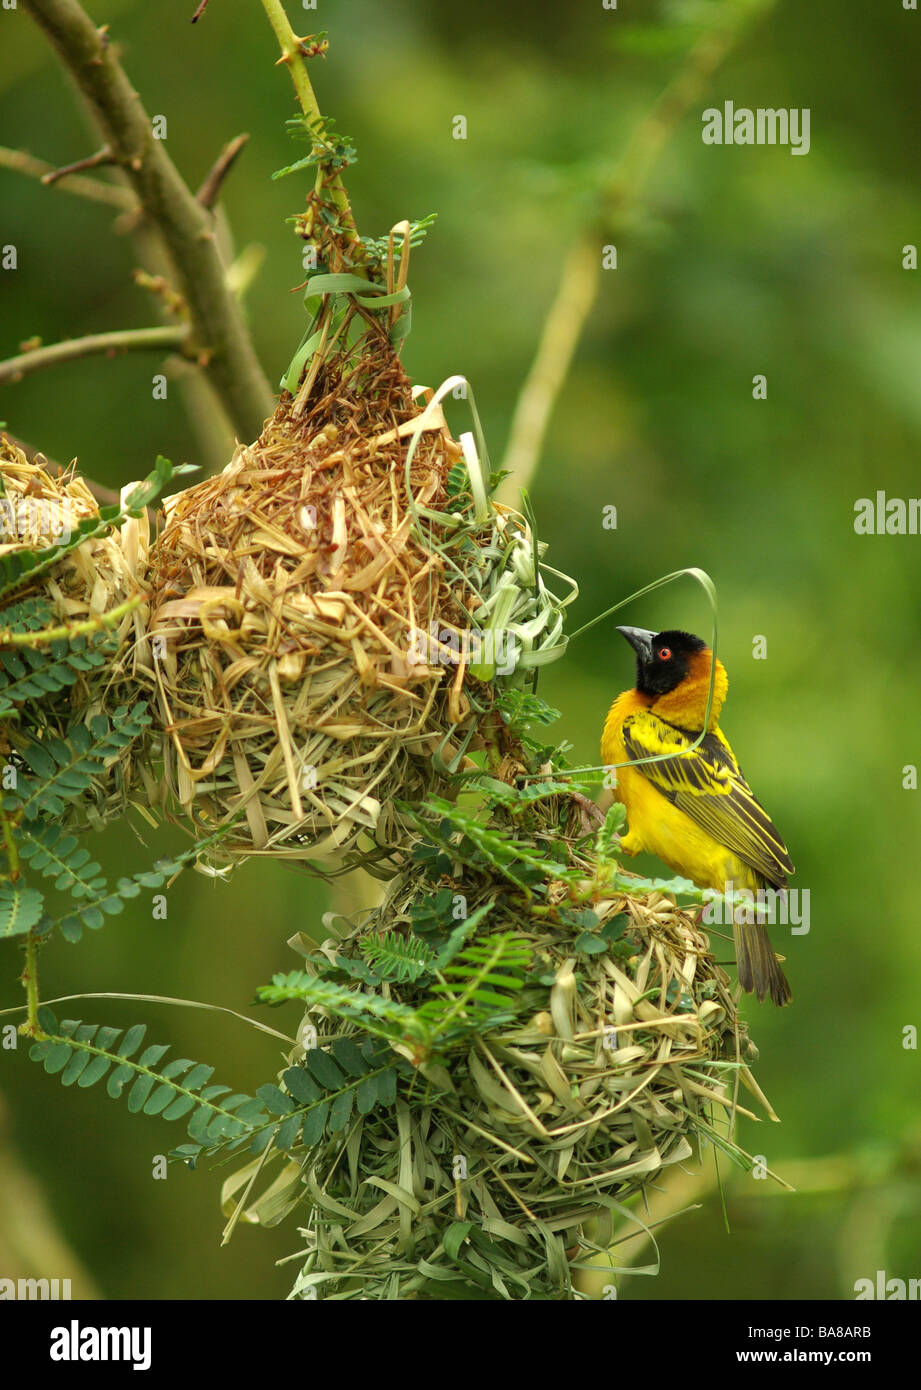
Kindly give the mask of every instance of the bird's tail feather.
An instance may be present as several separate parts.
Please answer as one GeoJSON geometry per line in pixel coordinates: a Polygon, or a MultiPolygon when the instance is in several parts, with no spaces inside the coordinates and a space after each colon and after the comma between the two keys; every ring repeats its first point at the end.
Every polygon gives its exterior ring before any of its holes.
{"type": "Polygon", "coordinates": [[[734,921],[734,930],[738,977],[743,990],[755,993],[760,1002],[768,995],[780,1007],[792,1001],[792,991],[771,945],[767,931],[763,925],[734,921]]]}

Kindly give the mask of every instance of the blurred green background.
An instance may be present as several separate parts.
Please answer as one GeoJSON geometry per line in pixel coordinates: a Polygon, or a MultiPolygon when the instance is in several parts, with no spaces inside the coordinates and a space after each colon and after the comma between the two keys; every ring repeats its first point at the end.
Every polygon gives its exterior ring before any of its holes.
{"type": "MultiPolygon", "coordinates": [[[[902,767],[921,761],[918,700],[921,677],[920,537],[854,535],[855,499],[919,494],[921,331],[918,272],[902,269],[902,246],[921,240],[917,103],[921,14],[855,0],[808,6],[785,0],[757,18],[668,143],[651,174],[640,215],[617,231],[618,269],[607,273],[554,415],[532,492],[550,562],[579,580],[573,627],[662,574],[689,564],[707,568],[720,589],[721,651],[732,681],[723,723],[752,785],[780,825],[811,901],[811,933],[775,936],[797,997],[787,1011],[744,1002],[761,1058],[756,1075],[784,1123],[740,1126],[741,1143],[799,1181],[796,1196],[744,1177],[728,1186],[729,1235],[713,1192],[661,1234],[662,1275],[621,1281],[621,1298],[850,1298],[858,1277],[921,1277],[919,1052],[903,1048],[902,1029],[921,1023],[917,866],[920,792],[903,789],[902,767]],[[812,149],[704,147],[699,112],[728,98],[741,107],[810,107],[812,149]],[[752,399],[754,374],[767,376],[767,400],[752,399]],[[603,507],[615,505],[618,529],[602,527],[603,507]],[[752,659],[754,637],[766,638],[767,659],[752,659]]],[[[403,355],[412,378],[433,386],[455,371],[472,379],[496,464],[568,247],[585,225],[593,182],[613,168],[632,131],[682,64],[692,36],[680,19],[713,17],[722,4],[539,7],[525,1],[323,0],[317,12],[287,3],[296,29],[328,29],[331,54],[312,69],[321,104],[359,147],[348,181],[360,229],[377,236],[401,217],[439,212],[435,230],[413,258],[414,326],[403,355]],[[467,116],[468,140],[451,139],[454,115],[467,116]]],[[[19,1052],[0,1052],[0,1183],[28,1168],[37,1229],[47,1218],[104,1297],[279,1298],[297,1267],[273,1264],[299,1247],[294,1222],[268,1232],[245,1227],[221,1250],[220,1169],[151,1179],[153,1157],[181,1140],[169,1127],[44,1076],[19,1052]]],[[[268,254],[246,302],[257,349],[274,383],[303,332],[300,250],[284,220],[302,207],[305,184],[269,175],[296,156],[282,129],[293,99],[258,0],[216,0],[192,29],[193,1],[87,0],[94,20],[107,23],[150,113],[168,117],[168,150],[194,188],[231,135],[251,133],[223,197],[238,249],[256,241],[268,254]]],[[[43,954],[43,995],[119,990],[204,1000],[246,1010],[256,985],[297,963],[285,940],[298,929],[321,935],[327,890],[278,866],[249,862],[226,885],[189,873],[169,893],[169,920],[155,922],[139,902],[74,948],[60,942],[43,954]]],[[[129,278],[141,258],[105,209],[0,169],[0,243],[18,245],[19,271],[0,275],[3,357],[34,333],[46,340],[156,321],[156,305],[129,278]]],[[[111,487],[144,475],[158,453],[195,463],[199,444],[178,392],[152,400],[153,358],[82,361],[1,389],[0,416],[18,436],[111,487]]],[[[689,581],[659,592],[578,640],[540,682],[579,763],[594,764],[607,703],[633,679],[630,656],[613,622],[708,631],[705,600],[689,581]]],[[[61,166],[99,147],[56,60],[22,9],[0,12],[0,140],[61,166]]],[[[219,1077],[247,1090],[274,1076],[281,1054],[243,1024],[192,1010],[89,1001],[81,1016],[121,1025],[148,1019],[152,1038],[218,1065],[219,1077]]],[[[118,873],[186,843],[174,829],[140,841],[124,823],[108,829],[93,852],[118,873]]],[[[19,952],[0,949],[0,1008],[19,1003],[19,952]]],[[[14,1251],[0,1211],[0,1266],[14,1251]]],[[[293,1009],[266,1021],[296,1027],[293,1009]]]]}

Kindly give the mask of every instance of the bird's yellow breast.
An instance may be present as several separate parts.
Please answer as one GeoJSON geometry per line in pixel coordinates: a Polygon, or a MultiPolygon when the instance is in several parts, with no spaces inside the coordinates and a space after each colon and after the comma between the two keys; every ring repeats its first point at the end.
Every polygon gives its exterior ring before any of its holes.
{"type": "MultiPolygon", "coordinates": [[[[617,768],[615,798],[625,806],[629,833],[622,838],[622,847],[629,855],[643,851],[656,855],[674,872],[690,879],[699,886],[724,891],[730,880],[736,887],[756,890],[761,884],[760,878],[742,859],[719,843],[686,814],[671,804],[637,767],[621,766],[617,768]]],[[[649,699],[632,690],[623,693],[614,702],[607,717],[602,738],[602,759],[606,766],[629,763],[622,735],[623,722],[631,714],[650,706],[649,699]]]]}

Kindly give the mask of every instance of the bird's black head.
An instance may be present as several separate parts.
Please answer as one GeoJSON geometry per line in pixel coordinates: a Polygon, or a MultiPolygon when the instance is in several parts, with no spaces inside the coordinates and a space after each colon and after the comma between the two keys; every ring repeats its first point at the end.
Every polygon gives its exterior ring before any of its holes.
{"type": "Polygon", "coordinates": [[[688,674],[693,655],[706,649],[707,644],[695,635],[679,630],[669,630],[658,633],[631,627],[618,627],[618,631],[626,638],[637,654],[637,674],[636,689],[642,694],[658,696],[673,691],[688,674]]]}

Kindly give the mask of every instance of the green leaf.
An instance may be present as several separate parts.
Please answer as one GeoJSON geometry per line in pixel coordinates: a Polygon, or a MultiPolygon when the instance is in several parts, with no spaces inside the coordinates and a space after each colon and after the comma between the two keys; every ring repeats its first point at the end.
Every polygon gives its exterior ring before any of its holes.
{"type": "Polygon", "coordinates": [[[630,916],[626,913],[619,913],[601,926],[601,934],[607,943],[612,943],[621,938],[630,926],[630,916]]]}
{"type": "Polygon", "coordinates": [[[185,1088],[190,1091],[194,1091],[199,1089],[209,1081],[214,1072],[214,1068],[210,1065],[199,1063],[189,1072],[185,1080],[185,1088]]]}
{"type": "Polygon", "coordinates": [[[360,1077],[365,1075],[369,1066],[352,1039],[344,1036],[331,1041],[330,1049],[336,1061],[346,1074],[353,1077],[360,1077]]]}
{"type": "Polygon", "coordinates": [[[21,880],[16,882],[6,881],[0,883],[0,938],[22,935],[28,932],[37,925],[43,915],[44,901],[41,893],[21,880]]]}
{"type": "Polygon", "coordinates": [[[74,1051],[68,1064],[61,1076],[62,1085],[68,1086],[74,1083],[85,1069],[90,1060],[90,1053],[83,1051],[74,1051]]]}
{"type": "Polygon", "coordinates": [[[300,1112],[296,1112],[288,1117],[278,1128],[274,1136],[274,1146],[280,1150],[287,1151],[293,1146],[297,1139],[302,1126],[302,1116],[300,1112]]]}
{"type": "Polygon", "coordinates": [[[121,1058],[130,1058],[137,1050],[147,1032],[146,1025],[133,1025],[125,1034],[121,1044],[115,1051],[115,1055],[121,1058]]]}
{"type": "Polygon", "coordinates": [[[478,813],[439,797],[431,796],[420,811],[405,803],[401,803],[404,814],[428,840],[438,844],[478,871],[487,866],[517,887],[528,891],[531,884],[546,880],[565,881],[576,878],[576,871],[537,849],[530,838],[517,838],[507,830],[482,823],[478,813]],[[432,820],[432,816],[439,817],[437,823],[432,820]]]}
{"type": "Polygon", "coordinates": [[[327,1090],[338,1089],[345,1081],[344,1075],[330,1054],[318,1048],[305,1053],[305,1062],[314,1078],[327,1090]]]}
{"type": "MultiPolygon", "coordinates": [[[[257,996],[260,1001],[273,1004],[292,999],[321,1006],[334,1016],[358,1022],[365,1031],[389,1040],[402,1039],[408,1035],[423,1040],[427,1035],[426,1027],[420,1020],[416,1010],[402,1003],[349,987],[298,970],[285,975],[275,975],[271,985],[258,988],[257,996]]],[[[315,1050],[307,1054],[308,1058],[315,1055],[315,1050]]]]}
{"type": "Polygon", "coordinates": [[[323,1135],[330,1110],[330,1105],[329,1101],[324,1101],[319,1105],[307,1111],[304,1117],[302,1132],[302,1143],[309,1148],[319,1143],[323,1135]]]}
{"type": "Polygon", "coordinates": [[[73,1055],[73,1051],[69,1043],[61,1041],[51,1047],[50,1051],[45,1055],[43,1063],[46,1073],[53,1074],[60,1072],[66,1067],[73,1055]]]}
{"type": "Polygon", "coordinates": [[[607,951],[607,942],[599,935],[588,932],[583,932],[576,939],[574,944],[577,951],[591,956],[603,954],[607,951]]]}
{"type": "MultiPolygon", "coordinates": [[[[228,822],[212,835],[193,844],[189,849],[174,857],[158,860],[152,869],[119,878],[114,888],[108,886],[105,879],[91,876],[98,865],[88,864],[82,867],[70,856],[65,860],[62,871],[73,874],[74,881],[70,889],[73,896],[87,900],[77,902],[73,910],[48,922],[47,931],[58,927],[65,938],[73,943],[80,940],[84,928],[97,929],[103,925],[106,916],[122,912],[124,902],[137,897],[141,889],[157,889],[219,841],[232,828],[233,822],[228,822]]],[[[62,851],[52,838],[50,847],[43,839],[39,851],[50,856],[54,851],[61,857],[62,851]]],[[[88,741],[91,737],[90,731],[81,726],[76,726],[83,729],[88,741]]]]}
{"type": "Polygon", "coordinates": [[[370,1075],[363,1078],[357,1087],[356,1100],[356,1107],[361,1116],[370,1113],[378,1102],[379,1094],[379,1077],[375,1075],[370,1075]]]}
{"type": "Polygon", "coordinates": [[[271,176],[273,181],[314,166],[316,162],[314,158],[310,156],[306,156],[291,164],[273,172],[271,176]]]}
{"type": "Polygon", "coordinates": [[[551,724],[561,717],[561,713],[533,694],[520,689],[510,689],[501,692],[495,702],[499,711],[506,723],[519,728],[535,723],[546,726],[551,724]]]}
{"type": "Polygon", "coordinates": [[[107,1073],[112,1063],[110,1057],[100,1056],[95,1056],[88,1060],[88,1065],[78,1080],[78,1086],[82,1088],[88,1088],[95,1084],[107,1073]]]}
{"type": "MultiPolygon", "coordinates": [[[[221,1084],[206,1084],[214,1069],[186,1058],[175,1058],[156,1070],[168,1051],[168,1045],[156,1044],[146,1047],[137,1060],[131,1060],[143,1042],[147,1027],[135,1024],[122,1036],[121,1030],[66,1019],[58,1024],[52,1012],[43,1005],[38,1018],[49,1036],[33,1046],[29,1056],[52,1074],[60,1072],[62,1084],[89,1087],[107,1076],[106,1091],[116,1101],[128,1090],[128,1110],[173,1120],[191,1114],[188,1128],[191,1138],[203,1147],[215,1148],[223,1143],[244,1140],[254,1131],[260,1134],[269,1117],[259,1100],[221,1084]],[[192,1090],[203,1087],[197,1097],[192,1090]]],[[[289,1109],[294,1107],[290,1099],[273,1087],[289,1109]]],[[[296,1116],[295,1132],[301,1118],[296,1116]]]]}
{"type": "Polygon", "coordinates": [[[171,1121],[182,1117],[190,1111],[196,1103],[194,1096],[188,1095],[178,1095],[163,1113],[163,1119],[171,1121]]]}
{"type": "Polygon", "coordinates": [[[143,1109],[156,1082],[156,1078],[151,1075],[139,1075],[131,1089],[128,1098],[128,1110],[132,1113],[136,1113],[143,1109]]]}
{"type": "Polygon", "coordinates": [[[397,1088],[397,1074],[395,1068],[387,1068],[377,1079],[378,1103],[385,1107],[391,1107],[395,1104],[397,1088]]]}
{"type": "Polygon", "coordinates": [[[277,1115],[288,1114],[293,1108],[293,1102],[291,1098],[283,1093],[275,1084],[265,1084],[257,1089],[256,1095],[263,1102],[270,1113],[277,1115]]]}
{"type": "Polygon", "coordinates": [[[93,777],[105,776],[110,765],[142,732],[152,721],[141,701],[130,713],[125,711],[113,726],[105,716],[93,716],[89,726],[78,721],[69,725],[63,738],[49,736],[40,741],[32,739],[18,750],[36,777],[18,776],[16,788],[7,793],[3,803],[10,809],[17,808],[25,820],[30,821],[45,815],[55,817],[64,814],[65,803],[79,797],[91,787],[93,777]]]}
{"type": "Polygon", "coordinates": [[[120,1099],[125,1086],[137,1073],[129,1063],[116,1068],[109,1077],[106,1089],[111,1099],[120,1099]]]}
{"type": "Polygon", "coordinates": [[[335,1133],[345,1127],[351,1113],[354,1096],[354,1091],[350,1089],[343,1092],[334,1099],[331,1105],[328,1125],[330,1133],[335,1133]]]}
{"type": "Polygon", "coordinates": [[[456,1262],[459,1257],[461,1248],[473,1226],[473,1222],[454,1222],[447,1229],[443,1238],[443,1244],[446,1253],[451,1260],[456,1262]]]}
{"type": "Polygon", "coordinates": [[[372,937],[360,942],[360,950],[377,972],[379,980],[395,980],[399,982],[412,982],[424,975],[430,974],[434,960],[434,953],[428,944],[414,937],[404,937],[398,932],[393,931],[380,938],[372,937]]]}
{"type": "Polygon", "coordinates": [[[463,920],[456,926],[439,952],[435,962],[435,968],[440,971],[451,962],[461,949],[467,938],[473,934],[492,909],[494,905],[494,899],[477,908],[469,917],[463,920]]]}
{"type": "Polygon", "coordinates": [[[301,1067],[292,1067],[285,1071],[282,1078],[287,1089],[296,1102],[303,1104],[313,1102],[319,1098],[320,1092],[306,1071],[301,1067]]]}

